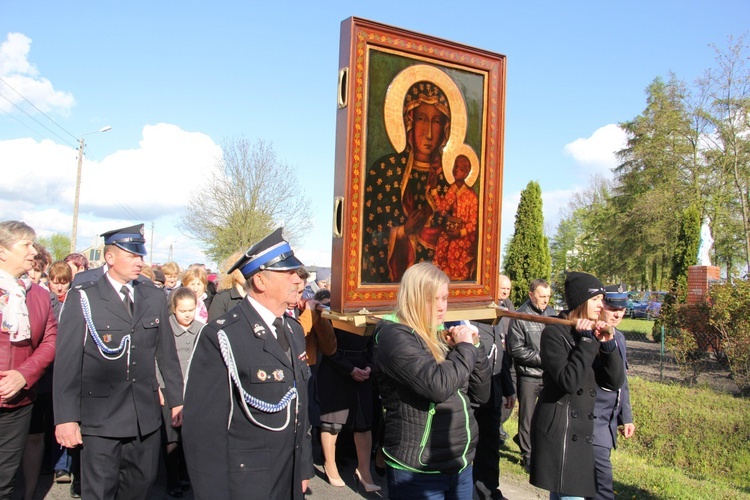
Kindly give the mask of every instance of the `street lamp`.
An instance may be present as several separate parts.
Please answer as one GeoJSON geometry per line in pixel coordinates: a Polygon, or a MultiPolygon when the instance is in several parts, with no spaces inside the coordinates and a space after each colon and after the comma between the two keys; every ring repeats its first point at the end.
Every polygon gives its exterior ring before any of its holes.
{"type": "Polygon", "coordinates": [[[106,126],[101,129],[83,134],[79,140],[78,160],[77,171],[76,185],[74,203],[73,222],[70,249],[71,254],[76,252],[77,229],[78,223],[79,204],[82,169],[82,162],[84,151],[84,136],[104,132],[111,130],[112,126],[106,126]]]}

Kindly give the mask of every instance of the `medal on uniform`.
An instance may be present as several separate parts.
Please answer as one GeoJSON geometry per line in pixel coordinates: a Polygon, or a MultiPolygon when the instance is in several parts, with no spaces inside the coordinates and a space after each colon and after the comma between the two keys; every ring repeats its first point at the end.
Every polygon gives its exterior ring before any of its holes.
{"type": "Polygon", "coordinates": [[[279,382],[284,380],[284,373],[282,369],[276,369],[272,374],[275,381],[279,382]]]}
{"type": "Polygon", "coordinates": [[[112,335],[110,334],[105,334],[102,336],[102,340],[107,343],[112,341],[112,335]]]}
{"type": "Polygon", "coordinates": [[[268,377],[268,375],[264,370],[260,369],[259,369],[257,373],[257,378],[261,381],[265,381],[268,377]]]}

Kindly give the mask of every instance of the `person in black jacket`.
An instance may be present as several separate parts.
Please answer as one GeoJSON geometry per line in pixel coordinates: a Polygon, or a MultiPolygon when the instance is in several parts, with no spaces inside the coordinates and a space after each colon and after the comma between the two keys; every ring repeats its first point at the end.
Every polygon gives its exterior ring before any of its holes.
{"type": "Polygon", "coordinates": [[[515,403],[515,391],[510,371],[510,365],[506,361],[507,354],[504,348],[503,322],[493,325],[489,325],[481,323],[471,323],[478,327],[479,337],[483,345],[488,352],[487,356],[492,374],[490,386],[490,397],[486,404],[475,407],[474,414],[478,425],[479,433],[473,468],[473,477],[475,496],[481,500],[488,499],[494,499],[501,500],[505,498],[499,487],[499,469],[502,420],[503,409],[512,409],[515,403]]]}
{"type": "MultiPolygon", "coordinates": [[[[544,325],[540,323],[513,319],[510,323],[507,339],[507,350],[512,357],[515,366],[517,387],[516,395],[518,400],[518,426],[517,443],[520,448],[523,466],[528,470],[532,449],[530,435],[531,421],[536,403],[542,389],[542,364],[540,354],[540,339],[544,325]]],[[[532,281],[529,285],[529,299],[518,308],[517,312],[528,314],[544,316],[552,316],[556,313],[553,308],[548,305],[551,295],[551,287],[547,281],[540,278],[532,281]]]]}
{"type": "Polygon", "coordinates": [[[618,350],[613,330],[603,321],[599,320],[605,291],[600,281],[592,275],[572,271],[566,275],[565,296],[569,310],[563,312],[560,316],[576,322],[574,327],[557,324],[547,326],[543,331],[541,339],[541,357],[544,374],[543,388],[533,415],[531,441],[533,450],[540,450],[531,455],[530,483],[551,492],[549,499],[593,497],[596,492],[593,444],[595,401],[599,390],[617,391],[622,385],[625,377],[622,358],[618,350]]]}
{"type": "Polygon", "coordinates": [[[490,370],[485,349],[476,335],[476,329],[468,325],[455,326],[440,332],[447,309],[449,278],[429,261],[412,265],[404,274],[398,294],[398,309],[377,325],[374,332],[376,345],[375,372],[385,414],[383,448],[386,464],[388,490],[390,499],[410,499],[443,497],[456,498],[472,498],[472,466],[477,440],[478,428],[470,405],[485,403],[489,396],[490,370]]]}
{"type": "Polygon", "coordinates": [[[227,273],[239,268],[245,278],[247,294],[240,304],[204,327],[197,338],[186,378],[184,417],[182,435],[186,462],[195,499],[302,499],[310,478],[314,475],[308,417],[308,383],[310,371],[306,362],[304,332],[298,321],[285,312],[297,302],[303,282],[296,271],[302,266],[279,229],[250,248],[227,273]]]}
{"type": "Polygon", "coordinates": [[[75,285],[66,298],[60,320],[53,383],[53,399],[57,441],[62,447],[73,448],[83,444],[81,455],[82,497],[89,499],[145,499],[157,475],[161,442],[159,430],[162,418],[155,367],[156,360],[165,384],[164,395],[171,414],[171,424],[177,428],[181,423],[183,378],[169,321],[169,311],[164,293],[149,281],[138,279],[146,253],[142,224],[105,233],[104,255],[108,266],[106,274],[98,280],[75,285]]]}

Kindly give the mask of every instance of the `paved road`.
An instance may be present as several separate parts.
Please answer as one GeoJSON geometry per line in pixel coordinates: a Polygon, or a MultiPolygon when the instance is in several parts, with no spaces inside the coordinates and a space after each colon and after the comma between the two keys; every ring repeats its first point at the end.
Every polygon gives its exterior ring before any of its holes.
{"type": "MultiPolygon", "coordinates": [[[[384,488],[382,492],[369,494],[360,489],[361,493],[357,493],[357,487],[354,478],[354,463],[344,463],[339,466],[342,477],[346,483],[346,487],[334,488],[328,484],[322,472],[322,467],[316,465],[317,476],[311,481],[308,499],[343,500],[366,498],[388,498],[384,479],[374,474],[373,479],[384,488]]],[[[523,480],[519,480],[516,476],[503,474],[501,480],[504,495],[511,500],[536,500],[548,498],[548,493],[533,487],[523,480]]],[[[69,485],[65,484],[53,484],[51,475],[44,475],[40,480],[36,493],[35,500],[51,499],[56,500],[70,500],[69,485]]],[[[166,493],[164,474],[160,474],[160,477],[150,498],[155,500],[170,499],[166,493]]],[[[192,492],[187,492],[183,498],[185,500],[193,500],[192,492]]],[[[18,488],[13,500],[20,500],[18,488]]]]}

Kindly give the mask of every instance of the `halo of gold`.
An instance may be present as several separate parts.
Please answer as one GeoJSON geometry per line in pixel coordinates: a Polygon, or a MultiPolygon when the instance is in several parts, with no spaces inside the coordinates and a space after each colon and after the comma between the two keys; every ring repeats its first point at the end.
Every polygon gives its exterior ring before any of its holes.
{"type": "Polygon", "coordinates": [[[466,106],[463,96],[454,81],[443,71],[433,66],[422,64],[418,64],[409,67],[398,73],[391,82],[386,93],[384,108],[384,118],[386,130],[390,142],[394,149],[400,153],[406,149],[406,135],[403,112],[405,95],[414,83],[421,81],[428,81],[437,85],[445,94],[448,100],[451,113],[450,137],[443,151],[442,159],[444,175],[448,178],[453,179],[452,173],[453,161],[458,154],[465,154],[472,162],[472,171],[466,182],[471,186],[477,178],[480,167],[477,155],[470,146],[464,144],[467,126],[467,117],[466,106]]]}
{"type": "Polygon", "coordinates": [[[448,149],[447,145],[442,156],[443,169],[446,180],[449,184],[453,184],[455,180],[452,173],[452,169],[456,158],[460,155],[464,155],[470,160],[471,168],[469,175],[465,181],[468,186],[472,187],[476,181],[479,175],[480,167],[478,156],[471,146],[467,144],[461,144],[457,147],[448,149]]]}

